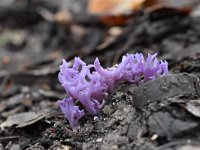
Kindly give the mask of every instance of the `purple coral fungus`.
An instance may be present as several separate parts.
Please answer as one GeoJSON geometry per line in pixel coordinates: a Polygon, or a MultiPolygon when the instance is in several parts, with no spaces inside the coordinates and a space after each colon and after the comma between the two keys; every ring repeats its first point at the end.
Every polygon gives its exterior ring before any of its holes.
{"type": "Polygon", "coordinates": [[[85,112],[84,114],[84,111],[79,109],[78,106],[75,106],[74,103],[73,99],[70,97],[71,98],[66,98],[62,100],[58,101],[60,107],[65,116],[68,120],[70,123],[70,124],[73,128],[77,127],[79,119],[84,116],[85,112]]]}
{"type": "Polygon", "coordinates": [[[122,62],[110,68],[105,69],[101,66],[98,57],[93,64],[88,65],[79,58],[75,57],[74,63],[71,68],[69,63],[63,60],[58,77],[62,85],[65,89],[67,93],[69,98],[59,101],[60,108],[63,112],[73,128],[78,125],[78,120],[84,116],[84,112],[74,105],[74,100],[79,100],[81,104],[85,107],[85,109],[93,115],[97,115],[104,105],[107,94],[108,93],[112,92],[116,85],[121,81],[127,81],[138,85],[149,80],[153,80],[160,76],[168,75],[168,65],[167,61],[160,61],[156,58],[157,54],[151,55],[149,53],[147,58],[145,61],[143,54],[128,54],[122,57],[122,62]],[[95,68],[95,71],[91,72],[91,68],[95,68]]]}

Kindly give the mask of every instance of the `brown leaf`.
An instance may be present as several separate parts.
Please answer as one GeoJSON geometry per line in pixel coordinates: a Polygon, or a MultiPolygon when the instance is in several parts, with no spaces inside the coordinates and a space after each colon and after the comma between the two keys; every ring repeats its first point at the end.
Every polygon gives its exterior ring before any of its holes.
{"type": "Polygon", "coordinates": [[[130,12],[141,9],[142,5],[145,0],[108,0],[110,1],[104,0],[90,0],[89,3],[88,7],[88,11],[92,14],[96,14],[103,15],[101,14],[112,15],[118,15],[130,13],[130,12]]]}
{"type": "Polygon", "coordinates": [[[141,9],[144,1],[146,0],[108,0],[110,1],[104,0],[90,0],[89,3],[88,8],[88,12],[91,14],[100,16],[100,19],[103,24],[111,26],[116,25],[123,25],[127,23],[128,19],[130,19],[131,16],[134,11],[137,11],[141,9]]]}
{"type": "Polygon", "coordinates": [[[130,18],[132,18],[134,13],[140,11],[138,10],[145,9],[150,10],[150,11],[159,9],[164,7],[165,8],[173,8],[178,10],[187,14],[191,12],[191,7],[194,7],[198,0],[190,0],[192,1],[184,0],[178,2],[174,0],[108,0],[110,1],[104,0],[90,0],[88,6],[88,12],[91,14],[95,15],[99,15],[101,23],[102,23],[109,26],[118,25],[125,25],[130,18]]]}
{"type": "Polygon", "coordinates": [[[102,23],[109,26],[118,26],[125,25],[127,22],[129,18],[130,20],[131,16],[129,15],[124,16],[126,15],[121,15],[119,16],[103,16],[100,18],[101,22],[102,23]]]}

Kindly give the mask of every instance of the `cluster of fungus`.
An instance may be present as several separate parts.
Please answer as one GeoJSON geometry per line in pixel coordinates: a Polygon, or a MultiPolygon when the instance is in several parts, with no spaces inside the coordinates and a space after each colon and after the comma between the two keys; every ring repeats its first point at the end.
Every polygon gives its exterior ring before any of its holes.
{"type": "Polygon", "coordinates": [[[74,105],[76,101],[79,101],[90,114],[97,116],[105,104],[105,100],[108,94],[112,92],[114,89],[120,82],[125,81],[138,85],[149,80],[153,80],[160,76],[168,75],[168,65],[167,61],[158,60],[156,56],[158,55],[156,54],[153,55],[149,54],[145,61],[144,55],[140,53],[134,54],[127,54],[123,56],[121,63],[118,64],[110,68],[104,69],[101,65],[97,57],[93,64],[87,64],[78,57],[75,58],[72,66],[67,61],[63,60],[58,77],[60,82],[65,89],[68,97],[62,100],[58,101],[60,107],[65,116],[68,120],[73,130],[78,127],[78,122],[85,114],[85,110],[80,110],[78,106],[74,105]]]}

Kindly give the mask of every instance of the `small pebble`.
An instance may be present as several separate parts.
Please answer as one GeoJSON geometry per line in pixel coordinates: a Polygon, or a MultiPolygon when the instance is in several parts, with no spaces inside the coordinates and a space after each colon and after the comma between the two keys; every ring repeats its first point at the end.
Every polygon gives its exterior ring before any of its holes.
{"type": "Polygon", "coordinates": [[[99,138],[95,141],[98,142],[102,142],[104,140],[101,138],[99,138]]]}
{"type": "Polygon", "coordinates": [[[154,141],[159,137],[158,134],[154,134],[151,138],[152,141],[154,141]]]}
{"type": "Polygon", "coordinates": [[[95,116],[94,119],[94,121],[98,121],[99,120],[98,116],[95,116]]]}

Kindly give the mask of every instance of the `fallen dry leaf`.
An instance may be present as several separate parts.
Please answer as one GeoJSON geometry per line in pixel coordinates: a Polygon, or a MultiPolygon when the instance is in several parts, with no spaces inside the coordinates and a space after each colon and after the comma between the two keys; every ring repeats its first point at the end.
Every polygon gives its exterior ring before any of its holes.
{"type": "Polygon", "coordinates": [[[145,0],[108,0],[110,1],[104,0],[90,0],[88,6],[88,12],[91,14],[100,16],[100,19],[103,24],[111,26],[116,25],[123,25],[127,23],[127,20],[131,18],[132,13],[141,9],[145,0]]]}
{"type": "Polygon", "coordinates": [[[10,127],[14,125],[18,125],[15,127],[19,128],[23,127],[28,126],[35,123],[36,122],[42,119],[47,115],[42,113],[37,113],[37,114],[34,112],[26,112],[24,113],[20,113],[13,115],[9,116],[5,122],[1,123],[1,127],[3,128],[8,127],[10,127]]]}
{"type": "Polygon", "coordinates": [[[195,6],[198,1],[199,0],[190,0],[192,1],[184,0],[178,2],[174,0],[108,0],[110,1],[104,0],[90,0],[88,4],[88,12],[91,14],[100,16],[100,19],[101,23],[109,26],[120,25],[125,25],[130,18],[133,18],[134,13],[140,11],[138,10],[146,9],[151,11],[156,9],[165,8],[173,8],[187,13],[191,11],[191,8],[195,6]]]}
{"type": "Polygon", "coordinates": [[[145,0],[108,0],[110,1],[104,0],[90,0],[89,2],[88,9],[89,13],[94,14],[104,15],[102,14],[111,15],[117,15],[126,14],[130,13],[135,10],[140,10],[142,6],[142,5],[145,0]]]}
{"type": "Polygon", "coordinates": [[[127,22],[131,17],[130,15],[125,16],[121,15],[122,16],[102,16],[100,19],[101,23],[109,26],[121,26],[126,24],[127,22]]]}

